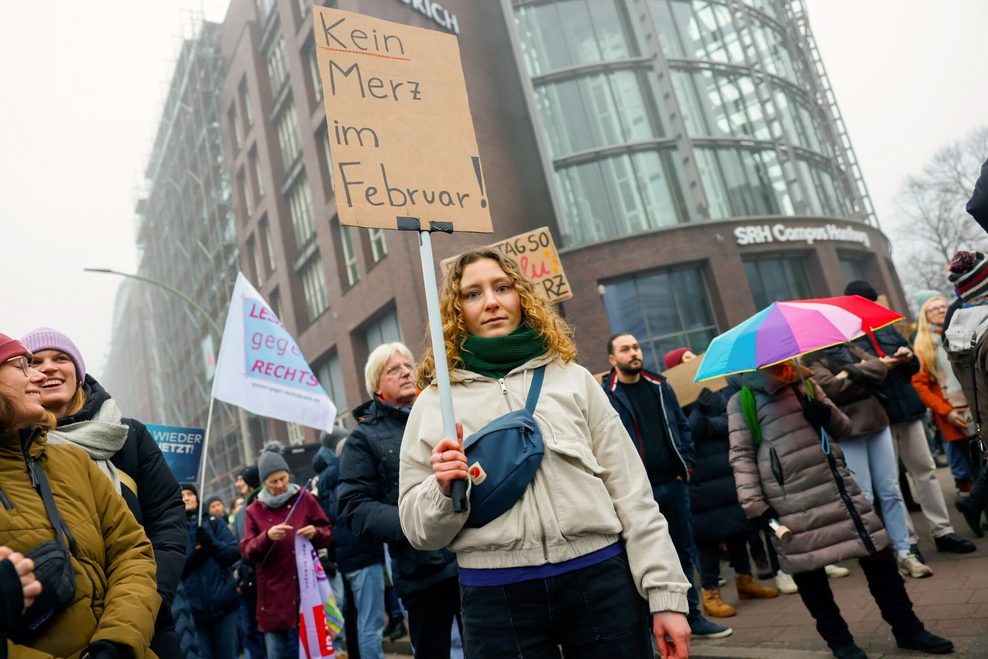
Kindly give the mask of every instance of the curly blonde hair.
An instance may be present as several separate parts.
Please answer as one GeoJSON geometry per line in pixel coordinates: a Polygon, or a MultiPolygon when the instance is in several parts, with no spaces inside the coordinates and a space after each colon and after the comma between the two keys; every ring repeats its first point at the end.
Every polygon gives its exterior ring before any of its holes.
{"type": "MultiPolygon", "coordinates": [[[[460,353],[468,335],[462,313],[460,294],[460,288],[463,272],[466,266],[484,259],[494,260],[510,279],[520,298],[523,320],[546,346],[549,352],[566,362],[574,361],[577,354],[572,329],[569,325],[523,273],[515,261],[493,249],[481,248],[461,253],[448,270],[440,290],[440,310],[447,362],[450,371],[463,363],[460,353]]],[[[430,385],[435,376],[435,357],[429,345],[419,366],[417,376],[419,386],[424,388],[430,385]]]]}

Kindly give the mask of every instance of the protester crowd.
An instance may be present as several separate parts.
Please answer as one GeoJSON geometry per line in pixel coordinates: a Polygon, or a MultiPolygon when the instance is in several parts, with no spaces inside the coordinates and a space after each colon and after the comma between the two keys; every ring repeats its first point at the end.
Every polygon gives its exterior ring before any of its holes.
{"type": "MultiPolygon", "coordinates": [[[[733,573],[736,602],[798,594],[835,658],[867,657],[855,643],[829,583],[850,573],[842,563],[856,558],[882,617],[901,648],[932,654],[951,653],[953,643],[929,631],[916,615],[903,581],[934,576],[908,512],[921,512],[937,552],[970,553],[978,548],[951,526],[947,503],[951,498],[973,536],[982,538],[988,496],[983,425],[988,406],[988,255],[961,250],[948,265],[954,300],[935,290],[917,294],[917,331],[909,339],[891,326],[730,377],[698,390],[678,391],[665,375],[647,370],[643,350],[633,333],[617,333],[605,342],[610,371],[596,378],[578,363],[571,328],[509,258],[492,249],[463,252],[451,264],[440,292],[445,354],[425,353],[419,361],[403,343],[386,343],[371,351],[364,369],[368,401],[353,410],[354,424],[323,434],[310,474],[294,474],[275,440],[236,475],[236,499],[202,496],[196,483],[178,483],[144,425],[126,414],[92,375],[75,343],[63,332],[43,326],[18,339],[0,336],[0,656],[119,658],[129,657],[292,658],[336,655],[384,659],[383,640],[409,635],[416,658],[594,656],[687,658],[691,639],[728,637],[733,629],[720,623],[738,610],[721,591],[733,573]],[[333,586],[311,630],[305,623],[303,564],[311,553],[313,574],[333,586]],[[449,366],[457,432],[446,429],[436,383],[437,359],[449,366]],[[945,494],[935,473],[940,446],[958,492],[945,494]],[[454,503],[465,481],[467,506],[454,503]]],[[[687,368],[697,354],[682,346],[663,355],[666,370],[687,368]]],[[[987,228],[985,172],[968,209],[987,228]]],[[[855,281],[843,293],[875,302],[879,295],[868,282],[855,281]]]]}

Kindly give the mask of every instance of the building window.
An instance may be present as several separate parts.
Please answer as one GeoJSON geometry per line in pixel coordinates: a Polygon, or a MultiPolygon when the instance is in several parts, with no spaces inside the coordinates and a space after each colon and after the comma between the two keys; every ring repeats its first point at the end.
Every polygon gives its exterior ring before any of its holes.
{"type": "Polygon", "coordinates": [[[838,255],[845,281],[845,284],[855,281],[870,281],[870,265],[873,259],[870,255],[859,253],[852,253],[839,251],[838,255]]]}
{"type": "Polygon", "coordinates": [[[250,96],[246,78],[243,78],[238,87],[238,91],[241,115],[243,119],[244,133],[246,134],[248,130],[253,124],[253,117],[250,96]]]}
{"type": "Polygon", "coordinates": [[[247,246],[248,264],[251,269],[250,278],[255,287],[261,284],[263,271],[261,265],[254,235],[247,240],[246,248],[247,246]]]}
{"type": "Polygon", "coordinates": [[[315,374],[329,397],[337,408],[339,418],[344,416],[344,411],[348,407],[341,365],[338,355],[334,353],[315,369],[315,374]]]}
{"type": "Polygon", "coordinates": [[[248,165],[253,189],[256,195],[257,203],[263,198],[265,193],[256,146],[248,153],[248,165]]]}
{"type": "Polygon", "coordinates": [[[309,323],[313,322],[329,307],[323,263],[317,251],[305,264],[300,273],[309,323]]]}
{"type": "Polygon", "coordinates": [[[280,292],[276,287],[272,291],[268,299],[269,306],[272,311],[279,320],[283,320],[282,315],[280,292]]]}
{"type": "Polygon", "coordinates": [[[387,255],[387,249],[385,241],[385,233],[383,229],[379,228],[370,228],[368,234],[373,262],[377,263],[387,255]]]}
{"type": "Polygon", "coordinates": [[[337,219],[340,237],[340,243],[342,254],[342,259],[344,266],[344,274],[346,281],[347,287],[352,286],[359,280],[359,275],[357,267],[357,261],[352,239],[351,227],[339,224],[337,219]]]}
{"type": "Polygon", "coordinates": [[[313,211],[312,200],[306,176],[304,171],[295,181],[288,193],[288,198],[295,237],[296,247],[300,249],[314,236],[313,211]]]}
{"type": "Polygon", "coordinates": [[[256,5],[260,22],[264,22],[273,9],[275,5],[276,0],[256,0],[256,5]]]}
{"type": "Polygon", "coordinates": [[[324,169],[328,192],[327,199],[331,199],[335,193],[335,185],[332,168],[332,159],[330,143],[328,135],[328,128],[324,127],[321,132],[320,139],[324,160],[325,169],[324,169]]]}
{"type": "Polygon", "coordinates": [[[788,255],[755,256],[743,258],[743,263],[754,298],[755,306],[760,310],[768,306],[773,302],[809,298],[813,296],[812,288],[804,266],[805,256],[800,254],[790,254],[788,255]]]}
{"type": "Polygon", "coordinates": [[[396,312],[392,309],[381,317],[370,324],[363,333],[368,355],[376,348],[385,343],[402,341],[401,334],[397,319],[396,312]]]}
{"type": "Polygon", "coordinates": [[[244,138],[242,127],[238,121],[235,106],[231,104],[227,114],[228,116],[228,123],[231,127],[233,140],[235,148],[239,151],[242,146],[244,138]]]}
{"type": "Polygon", "coordinates": [[[300,148],[298,134],[298,123],[293,100],[289,99],[275,120],[276,129],[285,170],[287,172],[300,154],[300,148]]]}
{"type": "Polygon", "coordinates": [[[312,0],[297,0],[299,12],[299,17],[305,17],[310,9],[312,4],[312,0]]]}
{"type": "Polygon", "coordinates": [[[259,223],[259,229],[261,248],[263,250],[264,260],[269,274],[276,269],[276,261],[274,257],[272,239],[270,226],[265,216],[259,223]]]}
{"type": "Polygon", "coordinates": [[[719,332],[709,301],[710,297],[702,269],[698,264],[637,274],[626,278],[604,282],[602,296],[612,333],[626,332],[635,336],[642,348],[647,369],[655,371],[662,370],[662,357],[670,350],[681,347],[688,347],[697,354],[706,350],[708,344],[719,332]]]}
{"type": "Polygon", "coordinates": [[[302,425],[290,422],[286,422],[287,428],[287,433],[289,444],[293,446],[303,444],[305,437],[304,428],[302,425]]]}
{"type": "Polygon", "coordinates": [[[267,66],[273,97],[277,98],[280,90],[286,81],[288,76],[287,62],[285,52],[285,44],[283,35],[279,33],[268,51],[266,55],[267,66]]]}
{"type": "Polygon", "coordinates": [[[237,174],[237,180],[240,193],[240,199],[245,213],[244,222],[252,215],[254,207],[253,196],[245,174],[244,170],[240,169],[237,174]]]}
{"type": "Polygon", "coordinates": [[[307,59],[308,59],[310,79],[313,95],[313,100],[317,103],[323,100],[323,90],[320,78],[317,57],[317,51],[314,42],[309,44],[307,59]]]}
{"type": "Polygon", "coordinates": [[[771,149],[703,148],[698,146],[694,149],[696,156],[696,163],[710,204],[709,213],[712,218],[739,217],[765,215],[793,214],[794,210],[778,155],[771,149]]]}

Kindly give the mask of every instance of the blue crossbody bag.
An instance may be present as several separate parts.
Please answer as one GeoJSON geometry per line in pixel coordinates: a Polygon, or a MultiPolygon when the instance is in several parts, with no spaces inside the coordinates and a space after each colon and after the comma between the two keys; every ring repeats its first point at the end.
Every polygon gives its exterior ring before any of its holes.
{"type": "Polygon", "coordinates": [[[533,415],[540,393],[544,377],[545,365],[534,371],[525,408],[511,412],[493,420],[464,441],[464,451],[467,457],[468,471],[472,484],[470,499],[470,510],[466,527],[480,528],[508,511],[523,494],[539,469],[544,453],[544,441],[533,415]]]}

